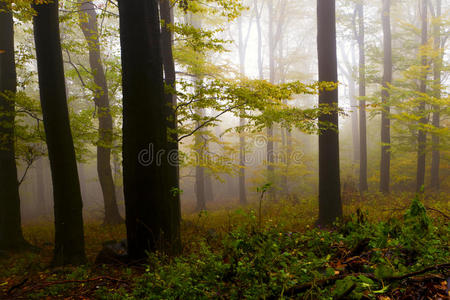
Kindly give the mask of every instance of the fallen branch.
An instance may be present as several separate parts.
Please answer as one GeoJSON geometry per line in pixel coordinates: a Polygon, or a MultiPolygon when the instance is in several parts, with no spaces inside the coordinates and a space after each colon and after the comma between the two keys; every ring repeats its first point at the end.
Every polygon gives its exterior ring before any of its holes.
{"type": "MultiPolygon", "coordinates": [[[[368,273],[353,273],[347,274],[338,275],[320,280],[306,283],[301,285],[295,286],[285,291],[286,295],[294,295],[299,294],[305,292],[314,287],[320,287],[322,288],[334,284],[336,281],[344,279],[347,277],[352,276],[356,277],[360,276],[364,276],[373,280],[374,281],[380,282],[381,280],[377,278],[372,274],[368,273]]],[[[443,269],[450,269],[450,263],[446,263],[429,267],[422,270],[406,274],[399,276],[393,276],[385,278],[382,280],[389,282],[407,279],[408,278],[426,273],[432,271],[443,269]]]]}
{"type": "Polygon", "coordinates": [[[440,214],[448,220],[450,219],[450,217],[441,211],[437,209],[429,207],[425,207],[426,209],[427,210],[436,212],[440,214]]]}
{"type": "Polygon", "coordinates": [[[11,286],[12,287],[8,289],[7,294],[8,295],[10,295],[14,290],[19,288],[23,286],[23,285],[30,279],[26,278],[24,279],[19,283],[15,285],[11,286]]]}
{"type": "Polygon", "coordinates": [[[344,279],[349,276],[355,276],[353,277],[364,276],[378,282],[381,281],[372,274],[366,273],[353,273],[351,274],[346,274],[338,275],[324,279],[307,283],[288,289],[286,292],[287,295],[295,295],[306,291],[314,287],[321,287],[321,288],[334,284],[336,281],[344,279]]]}
{"type": "Polygon", "coordinates": [[[432,271],[434,271],[442,269],[450,269],[450,263],[444,263],[446,264],[442,264],[433,266],[423,269],[419,271],[414,272],[403,275],[397,276],[393,276],[385,278],[383,279],[386,281],[390,281],[388,282],[406,279],[411,277],[419,275],[432,271]]]}
{"type": "Polygon", "coordinates": [[[100,281],[104,280],[107,281],[112,281],[128,285],[131,284],[127,281],[115,278],[108,276],[101,276],[97,277],[83,280],[70,280],[52,281],[39,284],[30,287],[27,291],[41,289],[54,285],[66,284],[77,283],[84,283],[100,281]]]}

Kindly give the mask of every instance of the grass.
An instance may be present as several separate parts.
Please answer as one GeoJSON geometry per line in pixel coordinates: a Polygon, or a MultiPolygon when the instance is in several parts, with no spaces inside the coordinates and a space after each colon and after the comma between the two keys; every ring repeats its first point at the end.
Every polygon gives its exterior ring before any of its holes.
{"type": "Polygon", "coordinates": [[[24,232],[26,238],[41,249],[38,253],[23,253],[0,259],[0,298],[23,299],[63,298],[68,299],[251,299],[265,298],[322,299],[395,299],[410,295],[428,296],[429,290],[435,295],[445,295],[444,285],[449,274],[449,267],[443,267],[402,279],[401,276],[436,265],[450,263],[449,248],[450,232],[448,224],[448,205],[445,195],[421,199],[412,203],[413,194],[385,196],[369,194],[362,199],[353,195],[344,198],[346,218],[332,229],[313,228],[317,213],[316,199],[293,199],[272,203],[262,200],[262,224],[259,226],[259,210],[257,202],[246,207],[231,206],[197,214],[184,215],[182,225],[183,255],[172,259],[160,253],[151,254],[146,266],[97,266],[93,263],[105,240],[120,240],[125,237],[125,226],[103,226],[93,222],[86,225],[86,252],[90,263],[81,267],[47,268],[52,256],[53,226],[47,222],[25,225],[24,232]],[[426,213],[421,208],[422,203],[429,208],[426,213]]]}

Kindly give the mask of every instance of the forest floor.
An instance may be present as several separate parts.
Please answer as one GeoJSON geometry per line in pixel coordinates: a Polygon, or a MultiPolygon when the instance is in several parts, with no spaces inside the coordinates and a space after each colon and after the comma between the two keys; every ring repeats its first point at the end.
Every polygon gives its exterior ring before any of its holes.
{"type": "Polygon", "coordinates": [[[346,219],[330,229],[314,228],[317,212],[316,199],[289,200],[272,203],[263,200],[261,221],[259,217],[259,203],[254,203],[244,208],[232,207],[183,216],[182,230],[183,254],[173,259],[162,254],[151,254],[146,264],[139,266],[115,265],[96,265],[94,261],[104,241],[125,239],[125,226],[104,226],[91,221],[85,228],[86,248],[89,264],[79,267],[48,268],[52,255],[53,225],[47,221],[24,226],[24,233],[27,239],[41,250],[34,253],[11,254],[0,258],[0,299],[250,299],[449,299],[450,253],[450,239],[448,194],[420,199],[409,194],[386,197],[372,194],[362,199],[348,195],[344,197],[346,219]]]}

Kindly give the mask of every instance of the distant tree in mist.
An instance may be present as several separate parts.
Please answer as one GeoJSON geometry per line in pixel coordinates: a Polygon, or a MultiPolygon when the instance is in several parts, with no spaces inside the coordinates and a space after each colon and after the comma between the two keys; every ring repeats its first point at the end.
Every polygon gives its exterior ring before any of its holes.
{"type": "MultiPolygon", "coordinates": [[[[434,8],[435,8],[433,23],[433,30],[434,48],[435,54],[433,62],[433,83],[434,95],[437,99],[441,99],[441,86],[442,82],[441,75],[442,70],[443,50],[444,47],[441,34],[442,12],[442,0],[436,0],[434,8]]],[[[432,151],[431,174],[431,179],[430,186],[432,190],[439,191],[440,187],[440,180],[439,176],[440,172],[440,136],[437,134],[432,134],[432,151]]],[[[433,109],[432,124],[436,129],[440,129],[440,112],[441,108],[439,104],[434,104],[433,109]]]]}
{"type": "MultiPolygon", "coordinates": [[[[426,108],[426,102],[422,101],[418,108],[418,114],[421,116],[419,122],[419,127],[417,141],[417,164],[416,187],[416,191],[419,192],[425,184],[426,151],[426,133],[423,127],[428,122],[428,118],[425,110],[426,108]]],[[[427,44],[428,40],[428,0],[421,0],[421,43],[424,48],[427,44]]],[[[428,59],[426,53],[421,54],[422,73],[419,90],[421,93],[426,94],[427,92],[427,75],[428,73],[426,69],[428,66],[428,59]]]]}
{"type": "Polygon", "coordinates": [[[359,139],[360,143],[360,167],[359,186],[360,192],[364,192],[368,190],[367,175],[367,129],[366,106],[366,101],[364,97],[366,97],[366,57],[365,44],[364,1],[358,1],[355,8],[358,18],[357,26],[355,23],[355,34],[359,50],[359,91],[359,131],[360,135],[359,139]]]}
{"type": "Polygon", "coordinates": [[[383,65],[382,94],[382,101],[383,105],[382,108],[381,131],[381,152],[380,175],[380,192],[389,193],[390,187],[390,158],[391,160],[390,149],[391,138],[390,135],[390,108],[388,103],[389,101],[389,85],[392,84],[393,69],[392,62],[392,47],[391,24],[391,0],[382,0],[382,19],[384,56],[383,61],[383,65]]]}
{"type": "Polygon", "coordinates": [[[119,213],[111,165],[111,149],[113,145],[113,119],[111,113],[107,80],[102,62],[99,35],[100,35],[97,22],[97,18],[96,7],[92,1],[79,0],[79,23],[88,45],[89,61],[91,72],[95,86],[93,93],[95,105],[98,109],[99,131],[98,129],[99,137],[97,143],[97,171],[103,195],[105,213],[104,224],[121,224],[123,220],[119,213]]]}

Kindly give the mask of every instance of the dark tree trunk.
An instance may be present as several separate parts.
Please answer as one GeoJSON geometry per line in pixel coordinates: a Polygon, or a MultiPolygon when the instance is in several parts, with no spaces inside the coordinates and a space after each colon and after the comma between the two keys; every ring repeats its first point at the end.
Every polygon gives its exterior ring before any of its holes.
{"type": "Polygon", "coordinates": [[[22,235],[21,222],[21,216],[19,190],[17,170],[15,158],[14,137],[15,104],[14,99],[17,84],[16,79],[16,75],[14,49],[14,39],[13,18],[12,14],[4,2],[0,2],[0,208],[0,250],[17,250],[27,245],[22,235]]]}
{"type": "MultiPolygon", "coordinates": [[[[331,114],[324,114],[319,117],[319,125],[321,132],[319,139],[319,223],[323,225],[329,225],[338,218],[342,217],[342,208],[340,188],[339,147],[338,120],[338,89],[331,91],[321,91],[319,97],[319,105],[325,105],[335,108],[331,114]],[[329,129],[331,128],[324,129],[322,124],[332,124],[337,128],[329,129]]],[[[338,82],[337,74],[336,31],[335,1],[327,0],[318,0],[317,4],[318,44],[319,78],[319,82],[338,82]]]]}
{"type": "Polygon", "coordinates": [[[392,44],[391,29],[390,14],[391,0],[383,0],[382,19],[383,34],[384,42],[383,41],[384,49],[384,72],[382,82],[382,104],[383,102],[381,121],[381,152],[380,175],[380,192],[387,194],[390,190],[390,141],[391,143],[390,134],[390,120],[389,115],[390,111],[389,100],[390,95],[388,90],[389,86],[392,82],[392,74],[393,70],[392,61],[392,44]]]}
{"type": "MultiPolygon", "coordinates": [[[[424,186],[425,180],[426,154],[426,132],[420,128],[425,125],[428,121],[425,111],[426,106],[425,102],[421,102],[419,106],[419,112],[418,112],[421,117],[419,124],[418,136],[417,161],[416,192],[421,191],[424,186]]],[[[428,15],[427,11],[428,7],[428,0],[421,0],[422,8],[421,6],[422,18],[422,25],[421,42],[422,46],[427,44],[428,36],[427,29],[428,31],[428,15]]],[[[426,82],[427,78],[427,56],[423,52],[421,64],[423,68],[422,73],[423,71],[422,77],[420,83],[420,93],[427,93],[427,86],[426,82]]]]}
{"type": "Polygon", "coordinates": [[[173,206],[169,209],[173,212],[171,215],[172,219],[170,222],[172,228],[170,240],[172,241],[174,251],[181,249],[181,245],[179,227],[179,223],[181,219],[180,193],[179,186],[179,152],[177,128],[177,117],[176,112],[177,100],[175,92],[176,90],[176,73],[172,47],[173,33],[169,25],[173,24],[173,10],[170,5],[170,0],[160,0],[160,13],[161,19],[164,25],[161,29],[161,49],[163,62],[164,78],[166,86],[170,87],[173,92],[165,92],[165,99],[166,103],[168,128],[169,132],[168,145],[168,149],[169,169],[167,175],[167,181],[169,185],[171,199],[170,204],[173,206]]]}
{"type": "MultiPolygon", "coordinates": [[[[440,36],[441,24],[441,15],[442,5],[441,0],[436,0],[436,12],[435,16],[436,20],[434,23],[433,32],[434,30],[434,49],[438,52],[438,56],[435,58],[433,66],[434,88],[434,96],[439,99],[441,96],[441,80],[442,58],[441,35],[440,36]]],[[[436,134],[432,136],[432,152],[431,175],[431,181],[430,186],[433,191],[439,191],[440,185],[439,175],[440,163],[440,152],[439,148],[440,138],[436,134]]],[[[440,109],[439,105],[433,105],[433,112],[432,123],[435,128],[440,128],[440,109]]]]}
{"type": "MultiPolygon", "coordinates": [[[[360,146],[360,192],[364,192],[368,190],[367,177],[367,143],[366,130],[367,132],[366,123],[366,101],[362,98],[360,100],[359,112],[360,146]]],[[[364,12],[364,5],[362,2],[358,2],[356,5],[358,16],[358,31],[359,59],[359,96],[364,98],[366,95],[366,78],[365,39],[364,12]]]]}
{"type": "Polygon", "coordinates": [[[105,212],[104,224],[119,224],[124,222],[119,213],[116,197],[111,165],[111,151],[113,139],[113,119],[111,115],[107,82],[102,62],[98,28],[97,21],[96,7],[91,1],[77,0],[80,5],[79,12],[80,26],[87,42],[89,53],[89,60],[91,71],[95,85],[94,98],[94,102],[98,109],[99,131],[99,139],[97,143],[97,171],[103,195],[105,212]]]}
{"type": "Polygon", "coordinates": [[[163,70],[163,64],[161,54],[161,40],[158,4],[156,0],[145,1],[135,0],[119,0],[120,28],[122,64],[123,106],[123,170],[128,248],[130,259],[144,259],[147,251],[160,250],[170,252],[178,251],[177,247],[179,239],[179,210],[175,209],[178,203],[171,195],[169,183],[167,179],[176,166],[169,164],[167,157],[168,144],[167,131],[167,105],[164,93],[163,70]]]}
{"type": "Polygon", "coordinates": [[[52,174],[54,201],[55,227],[55,246],[53,264],[58,265],[85,263],[84,239],[82,209],[82,201],[74,149],[69,119],[62,54],[61,49],[59,30],[58,0],[47,4],[32,5],[37,14],[34,18],[34,31],[41,103],[45,130],[48,150],[52,174]]]}

